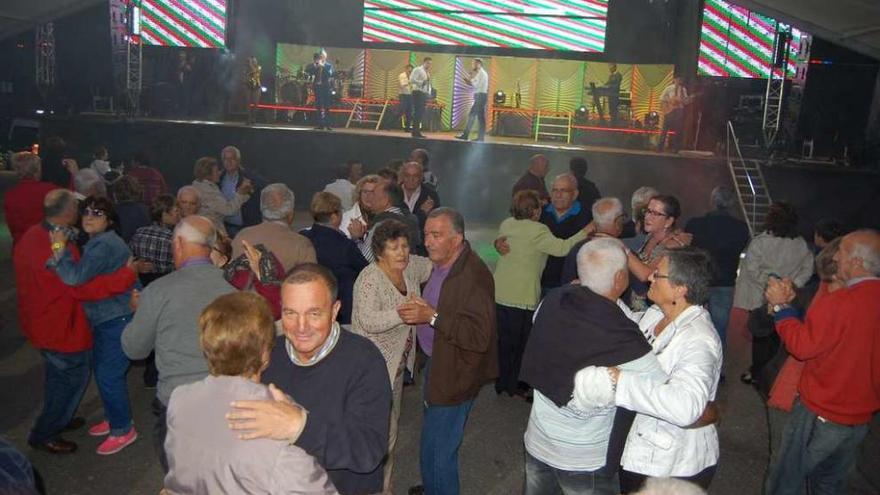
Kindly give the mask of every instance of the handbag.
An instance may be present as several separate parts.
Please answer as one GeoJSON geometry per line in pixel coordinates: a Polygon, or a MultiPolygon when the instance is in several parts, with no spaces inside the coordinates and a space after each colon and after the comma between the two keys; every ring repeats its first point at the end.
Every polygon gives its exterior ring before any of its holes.
{"type": "Polygon", "coordinates": [[[797,393],[798,386],[801,374],[805,363],[789,355],[777,376],[770,391],[769,398],[767,402],[767,406],[788,412],[792,410],[797,393]]]}

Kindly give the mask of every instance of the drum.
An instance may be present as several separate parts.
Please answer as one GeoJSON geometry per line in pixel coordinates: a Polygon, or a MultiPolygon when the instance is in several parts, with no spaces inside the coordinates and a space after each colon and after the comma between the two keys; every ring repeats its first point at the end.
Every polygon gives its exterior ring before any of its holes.
{"type": "Polygon", "coordinates": [[[299,81],[294,80],[283,83],[281,87],[280,92],[281,103],[301,106],[306,104],[308,97],[308,87],[306,83],[299,81]]]}

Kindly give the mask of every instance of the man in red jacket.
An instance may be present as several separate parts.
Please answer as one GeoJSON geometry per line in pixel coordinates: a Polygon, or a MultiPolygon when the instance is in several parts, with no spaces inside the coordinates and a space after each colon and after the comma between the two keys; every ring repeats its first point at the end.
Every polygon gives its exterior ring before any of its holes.
{"type": "Polygon", "coordinates": [[[7,191],[4,198],[4,210],[6,221],[13,239],[14,246],[30,227],[41,222],[43,218],[43,200],[48,192],[59,187],[54,183],[41,181],[42,171],[40,156],[30,152],[20,152],[13,155],[11,162],[20,179],[19,183],[7,191]]]}
{"type": "Polygon", "coordinates": [[[800,494],[808,481],[812,493],[846,493],[845,484],[859,445],[866,434],[873,414],[880,409],[880,303],[880,233],[873,230],[861,230],[845,236],[834,259],[838,266],[836,275],[846,287],[829,294],[816,294],[803,323],[789,304],[794,298],[794,287],[789,280],[770,280],[766,292],[767,304],[773,308],[777,331],[790,354],[805,363],[799,385],[799,396],[783,434],[783,444],[766,480],[765,493],[769,495],[800,494]]]}
{"type": "MultiPolygon", "coordinates": [[[[42,409],[31,431],[28,442],[32,447],[55,454],[70,453],[76,450],[76,444],[61,438],[60,433],[71,421],[88,383],[90,372],[90,350],[92,346],[92,333],[80,301],[101,299],[124,292],[135,282],[136,275],[132,267],[127,266],[112,274],[100,276],[79,287],[68,287],[53,271],[46,268],[45,263],[52,255],[51,231],[72,229],[78,217],[77,201],[73,193],[65,189],[56,189],[47,193],[43,202],[44,220],[28,229],[13,248],[13,259],[18,297],[19,320],[23,333],[34,347],[40,351],[45,363],[44,399],[42,409]]],[[[71,244],[70,248],[75,260],[79,259],[78,249],[71,244]]]]}

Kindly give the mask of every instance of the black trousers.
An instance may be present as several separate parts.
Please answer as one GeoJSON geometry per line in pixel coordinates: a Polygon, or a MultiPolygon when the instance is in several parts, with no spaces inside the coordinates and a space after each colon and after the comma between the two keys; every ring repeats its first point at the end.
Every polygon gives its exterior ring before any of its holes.
{"type": "MultiPolygon", "coordinates": [[[[648,477],[648,476],[641,474],[627,471],[621,468],[619,475],[621,493],[625,495],[631,493],[637,492],[642,488],[648,477]]],[[[692,476],[686,477],[675,477],[675,478],[691,482],[708,491],[711,482],[717,469],[717,465],[713,465],[692,476]]]]}
{"type": "Polygon", "coordinates": [[[425,114],[427,99],[427,94],[420,91],[412,91],[413,109],[412,134],[415,136],[421,134],[421,125],[425,114]]]}
{"type": "Polygon", "coordinates": [[[682,129],[684,117],[684,113],[683,109],[677,109],[666,115],[658,147],[658,151],[664,151],[667,135],[670,130],[674,131],[670,144],[673,151],[677,152],[681,148],[682,134],[682,129]]]}
{"type": "Polygon", "coordinates": [[[496,304],[496,308],[498,335],[499,376],[496,382],[496,393],[506,392],[511,395],[517,392],[519,385],[519,376],[521,363],[524,351],[532,325],[533,311],[496,304]]]}
{"type": "Polygon", "coordinates": [[[413,99],[412,94],[400,94],[399,97],[400,108],[399,106],[400,115],[403,119],[404,123],[404,128],[411,131],[413,122],[413,99]]]}
{"type": "Polygon", "coordinates": [[[154,398],[151,405],[152,411],[157,418],[154,427],[154,444],[163,472],[167,474],[169,469],[165,447],[165,441],[167,434],[167,408],[158,398],[154,398]]]}

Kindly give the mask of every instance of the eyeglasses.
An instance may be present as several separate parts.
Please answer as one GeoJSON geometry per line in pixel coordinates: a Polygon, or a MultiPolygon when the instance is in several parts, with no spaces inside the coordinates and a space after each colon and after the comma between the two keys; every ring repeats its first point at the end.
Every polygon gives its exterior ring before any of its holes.
{"type": "Polygon", "coordinates": [[[668,217],[669,215],[665,213],[650,209],[646,209],[645,214],[647,216],[651,216],[668,217]]]}
{"type": "Polygon", "coordinates": [[[552,189],[551,190],[551,194],[562,193],[570,194],[571,193],[575,192],[574,189],[564,189],[554,188],[552,189]]]}
{"type": "Polygon", "coordinates": [[[664,275],[659,273],[659,270],[658,270],[653,273],[653,278],[656,279],[669,279],[670,277],[668,274],[664,275]]]}
{"type": "Polygon", "coordinates": [[[106,217],[106,212],[102,210],[98,209],[93,209],[89,207],[88,207],[84,209],[83,216],[88,216],[102,218],[106,217]]]}

